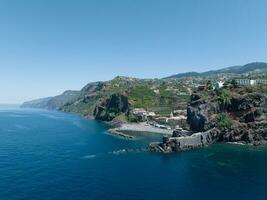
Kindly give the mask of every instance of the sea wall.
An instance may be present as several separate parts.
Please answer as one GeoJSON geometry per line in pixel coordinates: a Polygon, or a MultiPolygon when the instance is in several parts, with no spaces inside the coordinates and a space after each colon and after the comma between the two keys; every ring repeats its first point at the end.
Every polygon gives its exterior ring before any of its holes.
{"type": "Polygon", "coordinates": [[[171,137],[165,136],[163,137],[163,141],[159,143],[151,143],[149,147],[150,151],[155,152],[161,152],[166,153],[183,151],[200,148],[205,147],[214,142],[214,135],[219,130],[213,129],[205,132],[201,132],[190,135],[192,136],[176,137],[171,137]]]}

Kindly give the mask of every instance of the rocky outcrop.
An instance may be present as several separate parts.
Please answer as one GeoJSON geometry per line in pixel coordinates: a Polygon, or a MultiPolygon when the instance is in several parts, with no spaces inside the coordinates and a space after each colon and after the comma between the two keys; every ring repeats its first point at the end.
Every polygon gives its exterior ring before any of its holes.
{"type": "Polygon", "coordinates": [[[129,110],[129,106],[128,97],[124,94],[114,94],[109,97],[103,101],[95,107],[94,112],[95,119],[105,121],[110,121],[114,119],[117,116],[123,113],[127,113],[129,110]]]}
{"type": "Polygon", "coordinates": [[[191,101],[187,108],[187,114],[188,118],[187,120],[191,130],[196,132],[205,131],[206,131],[215,126],[214,121],[215,120],[214,115],[220,112],[220,107],[218,101],[209,101],[201,98],[201,96],[196,94],[192,94],[191,101]]]}
{"type": "Polygon", "coordinates": [[[183,151],[195,149],[202,148],[216,141],[214,135],[218,135],[219,130],[215,129],[210,130],[205,132],[201,132],[190,135],[192,136],[171,137],[165,136],[163,137],[163,141],[160,143],[151,143],[149,147],[150,151],[155,152],[159,152],[166,153],[183,151]]]}
{"type": "Polygon", "coordinates": [[[257,88],[235,87],[226,88],[228,87],[215,91],[210,90],[193,94],[187,108],[188,123],[193,134],[187,133],[186,135],[178,130],[173,132],[172,137],[168,136],[164,136],[162,142],[150,144],[149,149],[153,152],[163,152],[165,153],[181,151],[205,147],[212,143],[221,142],[229,142],[256,145],[267,144],[267,96],[264,92],[260,92],[257,88]]]}
{"type": "Polygon", "coordinates": [[[262,144],[266,144],[267,138],[267,125],[266,116],[267,112],[266,105],[266,95],[263,93],[256,92],[251,89],[244,88],[238,87],[240,88],[223,88],[230,94],[223,108],[220,104],[220,91],[209,96],[203,96],[203,94],[194,94],[192,97],[187,109],[188,117],[188,122],[192,131],[200,131],[204,132],[213,128],[217,128],[217,133],[213,135],[215,142],[239,142],[256,145],[262,144]]]}
{"type": "Polygon", "coordinates": [[[267,144],[267,122],[265,121],[260,121],[262,122],[245,123],[235,124],[229,128],[225,128],[221,130],[220,131],[217,137],[217,142],[240,142],[246,144],[256,145],[267,144]]]}
{"type": "Polygon", "coordinates": [[[264,108],[264,104],[266,100],[266,98],[263,94],[255,93],[250,93],[252,94],[239,95],[233,96],[231,100],[231,105],[229,105],[227,110],[231,115],[234,119],[238,120],[238,121],[247,123],[256,121],[266,112],[266,108],[264,108]]]}

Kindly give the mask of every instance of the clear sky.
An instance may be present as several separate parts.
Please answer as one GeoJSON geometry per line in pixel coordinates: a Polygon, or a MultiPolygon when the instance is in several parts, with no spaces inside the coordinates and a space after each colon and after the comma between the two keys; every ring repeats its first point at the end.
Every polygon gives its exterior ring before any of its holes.
{"type": "Polygon", "coordinates": [[[117,75],[131,76],[143,78],[162,77],[186,71],[202,71],[214,69],[257,61],[266,61],[267,43],[267,0],[262,0],[0,0],[0,103],[18,103],[35,98],[56,95],[67,89],[79,89],[89,82],[110,79],[117,75]]]}

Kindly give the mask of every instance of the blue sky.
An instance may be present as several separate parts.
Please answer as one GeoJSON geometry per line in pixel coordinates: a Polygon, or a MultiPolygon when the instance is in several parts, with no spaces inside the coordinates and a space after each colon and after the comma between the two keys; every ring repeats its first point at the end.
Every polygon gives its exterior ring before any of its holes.
{"type": "Polygon", "coordinates": [[[133,76],[143,78],[162,77],[186,71],[203,71],[257,61],[266,61],[267,43],[267,28],[266,24],[267,16],[267,1],[263,0],[22,0],[0,0],[0,103],[19,103],[33,98],[57,95],[67,89],[79,89],[87,83],[93,81],[111,79],[117,75],[133,76]]]}

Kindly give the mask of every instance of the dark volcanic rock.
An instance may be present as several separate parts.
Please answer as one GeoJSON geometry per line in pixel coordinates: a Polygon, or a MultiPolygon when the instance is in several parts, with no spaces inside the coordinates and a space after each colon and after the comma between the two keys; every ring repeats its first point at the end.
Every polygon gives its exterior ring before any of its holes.
{"type": "Polygon", "coordinates": [[[267,125],[266,121],[263,121],[259,123],[255,122],[256,123],[241,123],[237,125],[233,125],[232,127],[223,129],[220,133],[218,138],[217,139],[218,142],[241,142],[245,144],[250,144],[255,145],[266,144],[267,142],[267,125]]]}
{"type": "Polygon", "coordinates": [[[159,152],[166,153],[183,151],[200,148],[207,146],[212,143],[214,142],[213,137],[219,131],[216,129],[212,129],[206,132],[196,133],[190,136],[174,137],[164,136],[163,138],[163,142],[161,143],[151,143],[149,147],[150,151],[155,152],[159,152]]]}
{"type": "Polygon", "coordinates": [[[129,105],[128,98],[126,95],[122,94],[112,94],[110,98],[106,99],[101,103],[95,107],[94,113],[95,119],[100,120],[106,121],[110,121],[114,119],[117,116],[123,113],[127,113],[129,109],[129,105]]]}
{"type": "Polygon", "coordinates": [[[233,96],[231,100],[231,104],[228,108],[229,111],[245,111],[252,108],[259,107],[265,102],[265,98],[262,94],[256,93],[253,93],[249,94],[233,96]]]}
{"type": "Polygon", "coordinates": [[[220,109],[218,102],[209,102],[198,100],[196,101],[198,102],[194,101],[189,104],[187,108],[187,112],[188,120],[187,118],[188,124],[189,124],[192,131],[196,131],[196,132],[209,130],[210,128],[214,127],[214,120],[213,115],[218,113],[220,109]]]}
{"type": "Polygon", "coordinates": [[[197,132],[206,131],[212,128],[218,128],[216,134],[211,134],[214,141],[221,142],[243,142],[243,143],[256,145],[261,144],[265,144],[267,140],[266,101],[266,95],[263,93],[257,93],[247,89],[248,88],[239,88],[237,89],[231,88],[231,92],[230,103],[222,109],[218,100],[220,98],[215,96],[209,97],[201,97],[201,95],[196,95],[192,96],[191,101],[187,108],[188,120],[191,130],[197,132]],[[223,112],[224,119],[221,118],[223,112]]]}

